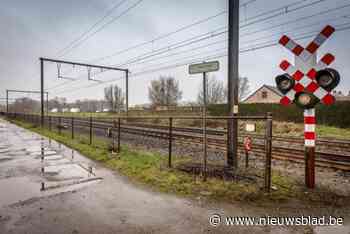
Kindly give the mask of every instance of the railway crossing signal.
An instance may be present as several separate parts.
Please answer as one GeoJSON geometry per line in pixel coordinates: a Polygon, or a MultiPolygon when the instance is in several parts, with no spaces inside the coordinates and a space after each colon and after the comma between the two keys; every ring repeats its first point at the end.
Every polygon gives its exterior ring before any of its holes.
{"type": "Polygon", "coordinates": [[[278,89],[283,95],[280,101],[281,104],[286,106],[294,102],[299,107],[304,109],[304,118],[305,130],[304,134],[305,142],[305,159],[306,165],[305,176],[305,180],[307,187],[314,188],[315,182],[315,141],[316,137],[315,128],[316,124],[315,111],[314,107],[320,102],[326,105],[330,105],[335,102],[335,98],[332,94],[332,90],[340,83],[340,75],[336,70],[328,67],[336,58],[330,53],[325,54],[318,63],[316,53],[318,49],[335,31],[333,27],[328,25],[323,29],[309,45],[305,48],[295,42],[286,35],[282,36],[279,43],[292,52],[295,56],[295,65],[293,65],[286,60],[284,60],[280,63],[280,67],[285,73],[277,76],[275,79],[278,89]]]}

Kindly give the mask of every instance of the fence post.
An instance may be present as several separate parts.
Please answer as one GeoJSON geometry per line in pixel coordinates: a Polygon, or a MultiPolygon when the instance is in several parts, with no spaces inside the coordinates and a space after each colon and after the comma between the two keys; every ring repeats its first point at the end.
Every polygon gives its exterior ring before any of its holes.
{"type": "Polygon", "coordinates": [[[272,150],[272,114],[273,113],[269,112],[267,114],[266,126],[265,141],[265,153],[266,151],[265,160],[265,190],[266,192],[270,192],[271,184],[271,170],[272,150]]]}
{"type": "Polygon", "coordinates": [[[117,126],[116,120],[114,118],[113,120],[113,126],[111,130],[112,144],[112,153],[115,152],[116,152],[115,147],[115,138],[114,131],[116,130],[117,126]]]}
{"type": "Polygon", "coordinates": [[[61,117],[60,115],[59,120],[58,128],[59,132],[59,135],[61,135],[61,120],[62,122],[61,117]]]}
{"type": "Polygon", "coordinates": [[[172,166],[172,131],[173,119],[171,116],[169,119],[169,142],[168,157],[168,167],[171,168],[172,166]]]}
{"type": "Polygon", "coordinates": [[[72,117],[71,120],[71,138],[74,139],[74,117],[72,117]]]}
{"type": "Polygon", "coordinates": [[[120,153],[120,140],[121,126],[121,120],[119,116],[118,121],[118,153],[120,153]]]}
{"type": "Polygon", "coordinates": [[[92,118],[90,115],[89,124],[89,131],[90,129],[89,134],[89,144],[92,145],[92,118]]]}
{"type": "Polygon", "coordinates": [[[52,129],[52,118],[53,117],[49,116],[49,131],[53,130],[52,129]]]}

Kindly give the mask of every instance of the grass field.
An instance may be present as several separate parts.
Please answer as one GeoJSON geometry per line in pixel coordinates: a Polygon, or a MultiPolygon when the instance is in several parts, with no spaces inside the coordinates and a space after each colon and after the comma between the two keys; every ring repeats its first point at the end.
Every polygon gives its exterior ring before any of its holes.
{"type": "MultiPolygon", "coordinates": [[[[109,168],[117,171],[126,176],[132,181],[138,184],[144,184],[155,190],[163,192],[192,197],[203,197],[207,199],[222,200],[229,202],[240,201],[245,201],[253,203],[257,205],[262,204],[269,204],[273,205],[276,202],[283,202],[296,201],[310,204],[342,204],[345,198],[337,195],[326,188],[316,189],[313,191],[307,191],[299,184],[291,178],[282,175],[276,171],[273,172],[272,181],[275,188],[270,194],[265,193],[261,190],[262,184],[256,184],[245,182],[229,182],[213,178],[209,178],[205,183],[200,177],[195,178],[191,175],[167,167],[167,162],[166,157],[156,153],[136,150],[123,146],[120,154],[116,156],[111,154],[108,150],[109,146],[107,142],[95,139],[93,145],[89,145],[87,137],[82,135],[78,136],[72,141],[69,134],[65,134],[59,135],[58,133],[49,131],[45,129],[43,130],[30,124],[16,120],[12,122],[18,125],[48,137],[64,144],[78,151],[89,158],[99,162],[109,168]]],[[[175,159],[173,163],[175,167],[179,163],[183,163],[183,159],[179,161],[175,159]]]]}

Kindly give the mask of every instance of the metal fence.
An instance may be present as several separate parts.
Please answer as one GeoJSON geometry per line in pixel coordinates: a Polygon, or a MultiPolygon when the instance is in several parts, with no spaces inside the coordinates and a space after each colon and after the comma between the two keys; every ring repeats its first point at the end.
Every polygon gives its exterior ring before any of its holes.
{"type": "MultiPolygon", "coordinates": [[[[126,117],[106,118],[51,116],[44,116],[44,128],[91,145],[101,142],[107,143],[109,150],[119,153],[125,145],[131,148],[156,152],[167,157],[167,167],[175,167],[181,170],[193,173],[195,175],[201,175],[205,180],[207,176],[217,176],[225,178],[254,178],[255,182],[262,184],[268,192],[271,185],[271,162],[272,140],[272,116],[268,114],[264,116],[206,117],[206,128],[203,127],[203,117],[180,116],[172,117],[126,117]],[[234,119],[238,120],[239,125],[238,167],[234,170],[226,165],[226,147],[230,143],[227,139],[227,124],[234,119]],[[253,151],[248,151],[243,142],[252,134],[247,132],[245,128],[247,124],[255,126],[258,137],[251,139],[253,151]],[[207,130],[204,138],[204,129],[207,130]]],[[[8,113],[7,118],[18,119],[34,124],[39,127],[41,123],[39,115],[16,113],[8,113]]]]}

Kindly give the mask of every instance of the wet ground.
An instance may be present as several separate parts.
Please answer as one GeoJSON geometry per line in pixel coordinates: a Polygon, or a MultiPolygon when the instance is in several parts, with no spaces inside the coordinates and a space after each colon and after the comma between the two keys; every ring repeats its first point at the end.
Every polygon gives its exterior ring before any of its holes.
{"type": "Polygon", "coordinates": [[[4,121],[0,120],[0,233],[53,233],[149,233],[313,233],[309,227],[249,226],[230,226],[220,225],[214,228],[208,222],[210,215],[215,214],[220,214],[224,216],[250,216],[257,217],[264,216],[321,215],[344,216],[346,225],[339,227],[327,227],[314,228],[314,233],[350,233],[349,221],[350,217],[346,211],[319,207],[313,208],[303,206],[287,205],[281,206],[277,204],[264,208],[257,208],[247,204],[237,203],[228,204],[210,203],[206,202],[200,197],[190,200],[154,192],[140,186],[129,183],[125,178],[89,160],[78,153],[66,147],[4,121]]]}

